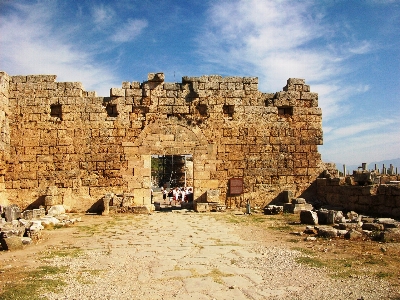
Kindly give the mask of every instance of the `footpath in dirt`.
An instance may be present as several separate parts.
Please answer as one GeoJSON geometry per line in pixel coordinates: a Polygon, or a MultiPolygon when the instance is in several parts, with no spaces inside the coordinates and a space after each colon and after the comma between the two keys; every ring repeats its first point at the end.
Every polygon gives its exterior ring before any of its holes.
{"type": "Polygon", "coordinates": [[[218,220],[211,214],[202,214],[181,210],[166,212],[156,212],[150,215],[92,216],[84,216],[81,223],[69,229],[60,229],[58,240],[53,240],[52,250],[77,250],[75,255],[51,255],[51,250],[47,250],[47,258],[41,259],[41,263],[56,267],[65,267],[65,273],[56,275],[66,284],[57,292],[43,291],[41,295],[46,299],[298,299],[387,299],[395,293],[387,283],[368,279],[352,278],[345,281],[329,278],[323,269],[309,267],[296,262],[296,257],[304,254],[284,246],[277,240],[261,241],[249,231],[244,240],[240,225],[218,220]],[[64,230],[68,231],[68,235],[62,236],[64,230]]]}

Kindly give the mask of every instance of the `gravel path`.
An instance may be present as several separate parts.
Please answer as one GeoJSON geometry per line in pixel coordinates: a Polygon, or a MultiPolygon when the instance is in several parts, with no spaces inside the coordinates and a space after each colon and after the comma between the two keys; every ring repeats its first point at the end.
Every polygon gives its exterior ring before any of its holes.
{"type": "Polygon", "coordinates": [[[109,224],[107,229],[90,237],[76,236],[72,245],[84,249],[83,253],[77,257],[57,257],[50,259],[48,263],[55,266],[68,266],[68,272],[62,276],[67,284],[59,294],[51,293],[44,294],[50,299],[283,299],[387,299],[395,293],[386,282],[368,278],[351,278],[344,280],[335,280],[327,276],[323,269],[309,267],[295,262],[295,258],[305,254],[278,245],[257,241],[250,236],[248,241],[241,239],[237,233],[234,225],[217,221],[210,215],[179,211],[161,212],[124,219],[116,224],[109,224]]]}

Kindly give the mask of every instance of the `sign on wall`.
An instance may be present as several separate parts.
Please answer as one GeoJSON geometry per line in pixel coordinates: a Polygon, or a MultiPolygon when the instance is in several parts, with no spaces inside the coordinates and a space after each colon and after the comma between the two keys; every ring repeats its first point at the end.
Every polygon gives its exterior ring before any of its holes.
{"type": "Polygon", "coordinates": [[[230,178],[229,183],[229,191],[231,195],[239,195],[243,193],[243,178],[230,178]]]}

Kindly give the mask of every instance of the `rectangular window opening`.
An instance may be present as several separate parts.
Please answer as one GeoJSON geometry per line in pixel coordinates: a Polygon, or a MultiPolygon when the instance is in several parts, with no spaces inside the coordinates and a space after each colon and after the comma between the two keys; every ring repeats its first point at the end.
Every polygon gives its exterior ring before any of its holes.
{"type": "Polygon", "coordinates": [[[234,111],[234,105],[224,105],[223,108],[223,112],[224,116],[230,119],[234,118],[233,117],[234,111]]]}
{"type": "Polygon", "coordinates": [[[206,117],[208,114],[208,108],[206,104],[200,104],[196,106],[196,108],[201,116],[206,117]]]}
{"type": "Polygon", "coordinates": [[[293,115],[293,107],[278,107],[278,115],[293,115]]]}
{"type": "Polygon", "coordinates": [[[62,120],[62,105],[58,104],[54,104],[50,106],[51,112],[50,110],[50,115],[52,118],[56,118],[62,120]]]}
{"type": "Polygon", "coordinates": [[[108,104],[106,107],[107,115],[110,117],[116,117],[118,116],[117,105],[115,104],[108,104]]]}

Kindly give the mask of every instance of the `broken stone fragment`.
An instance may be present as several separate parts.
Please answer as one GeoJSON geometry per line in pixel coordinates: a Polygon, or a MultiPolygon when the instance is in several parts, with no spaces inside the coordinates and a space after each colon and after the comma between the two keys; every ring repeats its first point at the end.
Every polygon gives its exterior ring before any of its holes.
{"type": "Polygon", "coordinates": [[[333,210],[319,209],[317,212],[319,223],[320,224],[325,224],[327,225],[334,224],[335,216],[336,216],[336,212],[333,210]]]}
{"type": "Polygon", "coordinates": [[[347,233],[346,233],[344,237],[347,239],[352,240],[357,240],[362,238],[362,233],[354,229],[349,230],[347,233]]]}
{"type": "Polygon", "coordinates": [[[317,230],[313,227],[315,226],[307,226],[305,230],[304,229],[303,233],[308,234],[316,234],[317,232],[317,230]]]}
{"type": "Polygon", "coordinates": [[[0,239],[0,243],[2,247],[3,250],[11,250],[9,251],[21,249],[23,248],[23,244],[21,238],[17,236],[10,236],[12,237],[2,238],[0,239]]]}
{"type": "Polygon", "coordinates": [[[39,219],[43,224],[48,225],[53,225],[53,226],[58,224],[60,221],[56,218],[52,216],[46,216],[44,217],[40,219],[39,219]]]}
{"type": "Polygon", "coordinates": [[[381,233],[380,239],[384,242],[400,242],[400,228],[389,228],[387,229],[381,233]]]}
{"type": "Polygon", "coordinates": [[[306,200],[303,198],[296,198],[292,199],[292,204],[306,204],[306,200]]]}
{"type": "Polygon", "coordinates": [[[376,231],[383,231],[385,228],[383,224],[375,223],[363,223],[362,228],[363,230],[376,231]]]}
{"type": "Polygon", "coordinates": [[[337,235],[342,237],[346,235],[348,231],[346,230],[337,230],[337,235]]]}
{"type": "Polygon", "coordinates": [[[303,224],[317,225],[318,223],[318,217],[317,213],[309,210],[303,210],[301,211],[300,212],[300,222],[303,224]]]}
{"type": "Polygon", "coordinates": [[[345,218],[342,211],[337,211],[336,214],[334,221],[334,223],[341,223],[345,222],[345,218]]]}
{"type": "Polygon", "coordinates": [[[356,212],[352,211],[351,211],[347,213],[347,218],[353,221],[353,220],[357,220],[358,218],[358,214],[356,212]]]}
{"type": "Polygon", "coordinates": [[[57,216],[63,214],[65,214],[65,209],[63,205],[53,205],[55,206],[51,206],[48,211],[48,216],[57,216]]]}
{"type": "Polygon", "coordinates": [[[272,205],[268,205],[268,206],[264,208],[264,214],[271,215],[279,214],[283,213],[283,206],[272,205]]]}
{"type": "Polygon", "coordinates": [[[379,218],[375,220],[377,221],[376,222],[381,224],[384,225],[385,228],[396,228],[400,227],[400,222],[397,221],[391,218],[379,218]]]}
{"type": "Polygon", "coordinates": [[[318,227],[318,236],[324,237],[327,238],[334,238],[338,236],[338,230],[332,227],[318,227]]]}
{"type": "Polygon", "coordinates": [[[22,236],[21,241],[23,245],[28,245],[32,243],[32,239],[29,237],[23,237],[22,236]]]}

